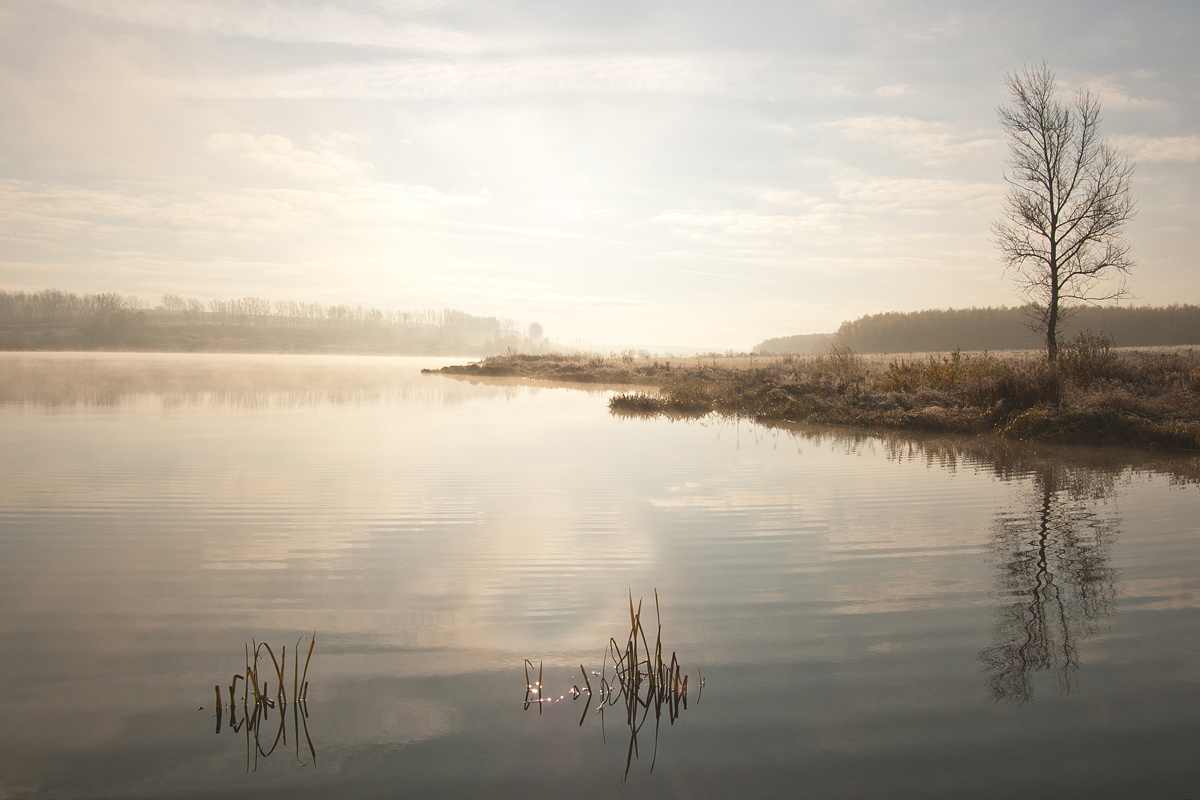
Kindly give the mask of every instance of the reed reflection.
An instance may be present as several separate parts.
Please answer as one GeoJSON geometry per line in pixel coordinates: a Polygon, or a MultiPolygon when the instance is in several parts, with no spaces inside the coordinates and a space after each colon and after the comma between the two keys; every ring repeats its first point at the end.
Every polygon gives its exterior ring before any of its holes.
{"type": "MultiPolygon", "coordinates": [[[[655,609],[658,622],[655,646],[651,648],[641,621],[642,599],[635,610],[629,595],[630,631],[623,646],[610,637],[600,672],[589,673],[584,666],[579,665],[585,686],[572,685],[569,695],[577,700],[586,692],[587,697],[578,724],[582,727],[595,699],[600,700],[594,711],[600,716],[602,739],[606,744],[605,713],[608,708],[619,707],[629,734],[625,767],[621,782],[626,782],[634,759],[640,759],[639,737],[653,712],[654,716],[653,748],[650,769],[652,773],[656,762],[660,728],[664,712],[671,726],[688,707],[689,676],[683,673],[676,653],[672,652],[669,661],[665,659],[661,636],[662,628],[657,592],[655,592],[655,609]],[[598,679],[594,694],[591,676],[598,679]]],[[[544,689],[542,663],[538,664],[536,681],[532,679],[533,663],[527,659],[525,663],[526,688],[524,710],[536,706],[540,715],[544,705],[565,700],[565,694],[556,698],[544,689]]],[[[698,704],[704,684],[703,676],[697,668],[698,685],[696,699],[698,704]]]]}
{"type": "MultiPolygon", "coordinates": [[[[243,733],[246,739],[246,772],[256,771],[260,758],[265,759],[275,753],[280,744],[287,748],[287,712],[290,705],[292,734],[296,761],[302,766],[316,766],[316,751],[308,727],[307,693],[308,689],[307,672],[315,641],[315,631],[309,643],[302,674],[298,657],[293,657],[292,693],[289,699],[286,683],[287,650],[285,645],[278,660],[269,644],[252,642],[246,649],[246,663],[244,672],[234,674],[228,689],[228,705],[223,701],[220,684],[214,687],[216,702],[216,735],[222,734],[225,710],[230,714],[226,730],[233,734],[243,733]],[[273,672],[260,676],[260,663],[265,667],[264,651],[270,659],[273,672]],[[302,731],[308,752],[308,761],[302,753],[300,735],[302,731]],[[241,680],[241,716],[238,715],[237,689],[241,680]],[[269,690],[272,673],[277,681],[274,696],[269,690]],[[271,723],[272,711],[278,719],[278,723],[271,723]],[[266,741],[272,742],[268,748],[263,745],[266,741]]],[[[298,656],[303,637],[297,643],[293,655],[298,656]]]]}
{"type": "Polygon", "coordinates": [[[1056,692],[1067,695],[1076,685],[1081,641],[1094,634],[1115,609],[1119,572],[1110,565],[1110,547],[1120,530],[1120,518],[1101,503],[1113,495],[1114,476],[1110,473],[1068,469],[1060,465],[1041,465],[1032,475],[1025,509],[1002,513],[996,521],[990,545],[996,562],[997,606],[994,644],[979,655],[988,673],[988,690],[992,700],[1025,703],[1034,698],[1034,675],[1039,672],[1052,673],[1056,692]]]}

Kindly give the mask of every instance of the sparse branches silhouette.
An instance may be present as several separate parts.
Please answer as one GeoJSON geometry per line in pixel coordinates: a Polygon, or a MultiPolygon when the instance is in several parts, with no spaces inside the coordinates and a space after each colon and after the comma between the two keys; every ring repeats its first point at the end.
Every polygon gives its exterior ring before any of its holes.
{"type": "Polygon", "coordinates": [[[1069,105],[1056,100],[1055,75],[1043,62],[1006,76],[1012,104],[998,108],[1000,122],[1008,136],[1009,153],[1006,196],[1003,217],[992,224],[995,241],[1003,254],[1007,273],[1015,280],[1024,299],[1032,305],[1034,326],[1045,338],[1048,359],[1053,362],[1058,358],[1058,324],[1070,303],[1099,303],[1129,296],[1123,276],[1135,265],[1123,236],[1125,225],[1136,213],[1131,191],[1133,166],[1099,135],[1100,103],[1088,90],[1080,90],[1069,105]]]}

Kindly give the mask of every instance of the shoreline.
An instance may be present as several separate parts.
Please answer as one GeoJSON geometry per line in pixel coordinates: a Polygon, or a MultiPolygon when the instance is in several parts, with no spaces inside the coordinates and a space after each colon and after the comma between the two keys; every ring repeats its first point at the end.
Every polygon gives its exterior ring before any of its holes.
{"type": "Polygon", "coordinates": [[[1035,351],[931,354],[894,356],[862,356],[843,349],[819,356],[696,357],[683,359],[511,354],[425,372],[459,377],[502,378],[637,387],[610,398],[610,413],[635,416],[703,416],[714,413],[769,424],[828,424],[868,430],[902,430],[993,436],[1023,441],[1200,451],[1200,354],[1190,348],[1115,350],[1102,342],[1083,340],[1065,344],[1060,364],[1051,366],[1035,351]]]}

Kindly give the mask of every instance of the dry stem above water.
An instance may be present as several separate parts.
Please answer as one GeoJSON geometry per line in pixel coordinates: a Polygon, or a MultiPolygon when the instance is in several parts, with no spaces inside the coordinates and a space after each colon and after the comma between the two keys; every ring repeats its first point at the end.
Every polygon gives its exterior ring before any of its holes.
{"type": "MultiPolygon", "coordinates": [[[[638,735],[654,710],[654,747],[650,771],[656,762],[660,722],[665,708],[669,722],[672,726],[687,707],[689,678],[684,673],[675,653],[666,661],[662,640],[662,628],[657,589],[654,591],[657,625],[655,645],[651,649],[642,620],[642,602],[640,598],[635,611],[630,592],[629,597],[630,630],[623,645],[611,638],[606,649],[602,671],[592,673],[598,680],[599,705],[594,709],[600,713],[602,727],[604,709],[621,704],[625,713],[625,722],[630,732],[623,781],[627,778],[634,758],[639,758],[638,735]],[[610,665],[613,671],[612,680],[607,676],[610,665]]],[[[540,715],[543,704],[558,702],[544,691],[542,662],[535,668],[531,660],[525,659],[525,711],[536,705],[540,715]]],[[[586,690],[587,696],[579,723],[582,727],[593,699],[593,687],[586,668],[581,663],[580,670],[585,686],[572,685],[570,695],[578,700],[586,690]]],[[[704,684],[702,673],[697,669],[700,687],[696,696],[697,703],[704,684]]]]}
{"type": "Polygon", "coordinates": [[[302,636],[293,652],[292,692],[289,700],[286,680],[287,650],[285,645],[278,660],[269,644],[252,640],[245,650],[245,671],[235,673],[228,688],[228,701],[222,697],[220,683],[214,686],[216,734],[220,736],[225,709],[230,715],[228,730],[235,733],[244,729],[247,749],[247,771],[256,770],[260,758],[271,757],[282,739],[286,747],[286,718],[284,713],[290,702],[293,713],[293,735],[296,759],[303,766],[316,765],[316,751],[308,731],[307,676],[316,636],[315,630],[309,644],[302,671],[298,659],[302,636]],[[264,749],[263,727],[272,709],[277,709],[279,721],[270,749],[264,749]],[[311,761],[305,763],[300,750],[300,733],[303,730],[311,761]],[[237,690],[239,679],[242,683],[241,707],[243,714],[239,721],[237,690]],[[262,671],[265,666],[264,649],[273,669],[264,675],[262,671]],[[274,696],[268,689],[271,674],[276,680],[274,696]]]}
{"type": "Polygon", "coordinates": [[[629,385],[654,388],[615,395],[609,403],[613,413],[643,415],[703,415],[714,412],[766,422],[824,423],[866,427],[996,434],[1011,438],[1072,443],[1157,446],[1185,449],[1200,449],[1200,354],[1193,350],[1116,350],[1102,337],[1083,334],[1064,346],[1058,365],[1022,352],[1004,354],[966,353],[863,357],[841,348],[821,356],[670,359],[605,358],[593,356],[512,354],[439,370],[444,374],[629,385]]]}

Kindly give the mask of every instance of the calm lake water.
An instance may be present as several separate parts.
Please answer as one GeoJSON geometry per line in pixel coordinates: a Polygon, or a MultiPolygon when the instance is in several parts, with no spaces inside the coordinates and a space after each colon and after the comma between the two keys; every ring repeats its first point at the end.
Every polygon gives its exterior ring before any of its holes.
{"type": "Polygon", "coordinates": [[[982,440],[863,435],[832,429],[775,430],[714,419],[678,421],[613,417],[606,390],[472,383],[418,372],[445,360],[248,356],[0,354],[0,797],[600,797],[1175,798],[1200,796],[1200,471],[1195,456],[1007,446],[982,440]],[[673,722],[651,704],[626,776],[631,733],[624,707],[570,697],[582,666],[600,672],[608,639],[629,634],[629,595],[648,600],[658,591],[664,644],[689,676],[688,704],[673,722]],[[305,721],[293,705],[250,726],[214,717],[214,683],[227,687],[251,639],[289,648],[316,629],[305,721]],[[524,659],[543,664],[547,692],[563,701],[526,707],[524,659]]]}

